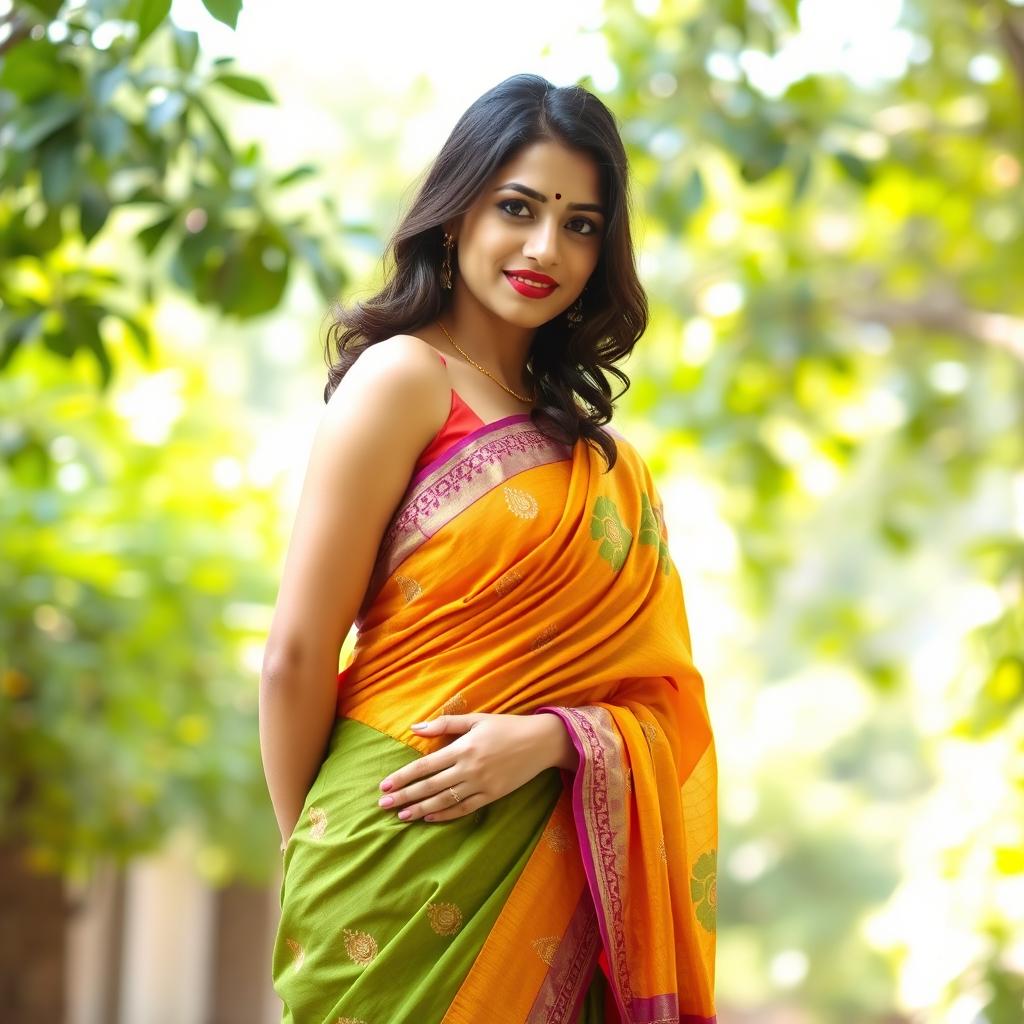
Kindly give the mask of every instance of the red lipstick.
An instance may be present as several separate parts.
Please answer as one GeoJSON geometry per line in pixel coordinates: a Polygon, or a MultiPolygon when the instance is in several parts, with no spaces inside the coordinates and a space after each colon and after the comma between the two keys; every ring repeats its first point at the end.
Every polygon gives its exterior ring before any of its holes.
{"type": "Polygon", "coordinates": [[[551,294],[557,286],[557,282],[549,276],[528,270],[512,270],[503,272],[509,282],[520,294],[532,298],[543,298],[551,294]],[[528,279],[529,283],[521,279],[528,279]]]}

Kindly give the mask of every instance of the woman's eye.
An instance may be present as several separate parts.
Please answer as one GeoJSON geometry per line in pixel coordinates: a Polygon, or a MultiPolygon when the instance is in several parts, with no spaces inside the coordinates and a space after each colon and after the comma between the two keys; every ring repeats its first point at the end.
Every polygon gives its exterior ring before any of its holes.
{"type": "Polygon", "coordinates": [[[516,199],[510,199],[499,202],[498,207],[515,216],[519,216],[506,208],[510,205],[513,205],[526,208],[526,205],[524,201],[516,199]]]}
{"type": "MultiPolygon", "coordinates": [[[[509,199],[498,202],[498,207],[513,216],[522,219],[521,215],[510,210],[509,206],[519,207],[528,210],[528,206],[523,200],[513,199],[509,199]]],[[[584,224],[588,230],[574,229],[579,235],[591,235],[597,233],[598,229],[596,225],[591,221],[585,218],[574,218],[570,223],[584,224]]]]}

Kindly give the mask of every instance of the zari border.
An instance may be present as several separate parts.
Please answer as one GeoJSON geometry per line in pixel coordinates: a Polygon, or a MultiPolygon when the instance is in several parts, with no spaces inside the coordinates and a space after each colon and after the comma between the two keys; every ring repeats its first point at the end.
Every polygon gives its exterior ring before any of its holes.
{"type": "Polygon", "coordinates": [[[557,713],[566,725],[579,755],[579,764],[573,782],[573,806],[583,864],[597,912],[597,918],[612,974],[617,984],[613,986],[623,1024],[633,1024],[626,1008],[632,1003],[632,991],[628,973],[622,892],[625,869],[626,809],[621,799],[613,801],[610,797],[609,773],[622,779],[625,774],[624,751],[607,709],[587,706],[579,708],[547,707],[536,710],[557,713]]]}
{"type": "Polygon", "coordinates": [[[548,971],[524,1024],[574,1024],[596,966],[600,945],[593,902],[588,889],[584,888],[548,971]]]}
{"type": "Polygon", "coordinates": [[[715,1024],[717,1016],[679,1015],[678,993],[666,993],[651,997],[634,997],[629,977],[624,922],[623,889],[626,876],[626,846],[629,809],[624,800],[624,784],[613,785],[613,780],[625,780],[625,750],[611,715],[605,708],[590,706],[575,708],[547,706],[536,710],[556,713],[564,721],[579,756],[579,763],[573,782],[573,805],[582,859],[593,901],[597,907],[597,919],[614,981],[613,988],[622,1024],[659,1024],[678,1021],[682,1024],[715,1024]]]}
{"type": "Polygon", "coordinates": [[[418,548],[458,515],[503,481],[524,470],[572,458],[572,446],[552,439],[535,427],[529,417],[517,415],[480,428],[445,455],[426,467],[424,472],[414,477],[384,533],[375,564],[356,622],[358,626],[383,584],[418,548]]]}
{"type": "Polygon", "coordinates": [[[531,418],[529,413],[515,414],[484,424],[460,438],[445,448],[428,463],[419,469],[412,478],[410,482],[409,490],[415,487],[423,480],[448,461],[456,454],[479,438],[497,429],[513,423],[530,422],[531,418]]]}

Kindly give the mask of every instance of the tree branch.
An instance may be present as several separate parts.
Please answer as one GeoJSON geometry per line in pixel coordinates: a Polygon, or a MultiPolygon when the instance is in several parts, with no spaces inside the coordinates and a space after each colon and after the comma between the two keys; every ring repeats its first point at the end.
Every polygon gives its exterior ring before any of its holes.
{"type": "Polygon", "coordinates": [[[1011,66],[1016,78],[1020,92],[1024,95],[1024,29],[1011,11],[1003,10],[996,28],[997,34],[1008,55],[1011,66]]]}
{"type": "Polygon", "coordinates": [[[1004,350],[1024,364],[1024,318],[1001,313],[973,309],[965,305],[953,294],[944,291],[931,293],[913,301],[874,300],[863,303],[839,303],[840,311],[856,320],[880,323],[890,327],[908,326],[957,334],[987,345],[1004,350]]]}
{"type": "Polygon", "coordinates": [[[0,58],[31,33],[32,23],[26,19],[13,17],[0,23],[0,27],[10,26],[8,33],[0,44],[0,58]]]}

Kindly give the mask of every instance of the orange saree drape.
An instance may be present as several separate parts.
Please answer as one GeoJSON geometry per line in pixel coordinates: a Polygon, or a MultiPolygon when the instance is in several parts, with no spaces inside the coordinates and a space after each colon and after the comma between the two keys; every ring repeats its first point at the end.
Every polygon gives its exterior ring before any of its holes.
{"type": "Polygon", "coordinates": [[[669,553],[662,502],[643,458],[617,430],[618,461],[609,472],[601,453],[582,440],[571,446],[548,438],[524,414],[486,424],[415,475],[386,532],[359,617],[357,644],[339,678],[338,715],[365,724],[423,754],[449,741],[413,735],[409,724],[447,713],[558,714],[579,752],[579,768],[562,774],[564,785],[500,911],[480,943],[442,1018],[448,1024],[496,1022],[574,1022],[595,969],[606,970],[610,997],[606,1019],[631,1024],[715,1021],[717,778],[715,749],[701,675],[693,663],[681,579],[669,553]]]}

